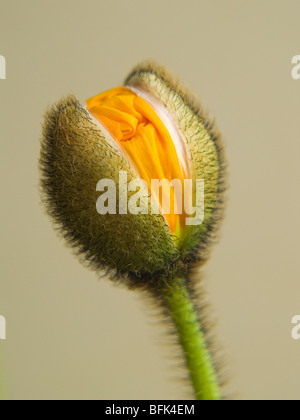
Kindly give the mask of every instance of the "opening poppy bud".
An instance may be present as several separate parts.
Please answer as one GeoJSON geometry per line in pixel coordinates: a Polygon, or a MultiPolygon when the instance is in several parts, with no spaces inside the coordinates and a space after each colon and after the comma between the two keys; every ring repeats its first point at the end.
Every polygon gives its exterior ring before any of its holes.
{"type": "Polygon", "coordinates": [[[83,107],[73,95],[63,99],[47,112],[44,123],[41,156],[42,184],[47,209],[69,243],[74,246],[77,253],[82,256],[97,269],[108,269],[137,278],[159,273],[165,275],[182,271],[188,262],[197,260],[206,261],[209,242],[214,235],[222,206],[224,162],[221,142],[211,123],[203,113],[193,94],[183,87],[163,68],[152,62],[145,62],[134,68],[125,81],[124,86],[112,89],[90,98],[83,107]]]}

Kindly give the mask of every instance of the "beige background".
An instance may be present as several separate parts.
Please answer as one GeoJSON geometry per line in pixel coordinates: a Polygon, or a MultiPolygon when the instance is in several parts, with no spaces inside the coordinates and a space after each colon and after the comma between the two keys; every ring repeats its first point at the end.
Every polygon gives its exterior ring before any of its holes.
{"type": "Polygon", "coordinates": [[[176,379],[181,376],[172,364],[173,349],[166,346],[163,327],[158,326],[138,295],[119,289],[80,266],[54,232],[39,203],[37,166],[42,117],[45,107],[69,92],[73,92],[82,100],[120,84],[133,65],[145,58],[154,58],[174,71],[196,92],[207,109],[211,110],[224,136],[230,167],[230,189],[228,209],[221,240],[205,270],[208,295],[214,309],[213,318],[219,321],[215,333],[224,348],[226,365],[230,380],[226,391],[244,399],[300,399],[300,343],[291,339],[291,317],[300,313],[299,211],[300,147],[300,82],[291,78],[291,57],[300,53],[299,36],[300,1],[250,0],[244,1],[144,0],[74,1],[0,0],[0,53],[7,59],[7,81],[0,81],[1,195],[1,252],[0,313],[7,318],[7,341],[0,341],[0,350],[6,385],[6,397],[12,399],[85,398],[116,399],[176,399],[189,397],[188,388],[176,379]]]}

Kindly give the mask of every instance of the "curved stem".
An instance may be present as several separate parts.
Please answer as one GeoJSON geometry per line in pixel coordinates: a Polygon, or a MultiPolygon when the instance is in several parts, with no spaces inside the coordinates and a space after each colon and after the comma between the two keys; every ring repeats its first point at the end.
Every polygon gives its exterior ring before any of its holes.
{"type": "Polygon", "coordinates": [[[185,279],[181,278],[176,278],[168,285],[161,289],[161,294],[170,314],[176,328],[185,358],[190,377],[195,392],[196,400],[221,400],[221,394],[216,373],[201,327],[197,313],[186,285],[185,279]]]}

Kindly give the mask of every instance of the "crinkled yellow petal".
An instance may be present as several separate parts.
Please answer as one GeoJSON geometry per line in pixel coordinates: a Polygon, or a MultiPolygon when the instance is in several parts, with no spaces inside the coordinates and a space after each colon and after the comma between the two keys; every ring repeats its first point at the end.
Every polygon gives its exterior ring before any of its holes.
{"type": "MultiPolygon", "coordinates": [[[[87,108],[105,127],[116,141],[135,167],[140,177],[146,181],[148,185],[149,191],[151,191],[151,180],[165,180],[171,181],[178,179],[183,182],[187,177],[186,172],[178,157],[177,151],[171,136],[168,130],[154,109],[141,97],[137,95],[134,91],[124,87],[119,87],[100,94],[92,98],[87,101],[87,108]]],[[[169,226],[172,233],[178,235],[185,222],[185,214],[178,215],[178,206],[174,192],[174,188],[167,185],[162,186],[162,194],[158,197],[154,197],[160,206],[161,212],[164,216],[169,226]],[[170,194],[170,213],[164,207],[162,198],[163,194],[170,194]],[[165,191],[167,187],[170,191],[165,191]]]]}

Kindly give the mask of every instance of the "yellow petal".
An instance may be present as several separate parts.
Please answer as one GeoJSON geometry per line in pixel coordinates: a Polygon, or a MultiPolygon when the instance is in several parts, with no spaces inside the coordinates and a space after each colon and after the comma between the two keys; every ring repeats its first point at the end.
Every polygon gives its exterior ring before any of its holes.
{"type": "MultiPolygon", "coordinates": [[[[149,190],[151,192],[151,180],[161,180],[165,179],[171,182],[176,179],[181,180],[183,186],[183,182],[187,177],[186,171],[180,161],[172,138],[168,130],[155,110],[141,97],[132,90],[125,87],[118,87],[95,96],[87,101],[87,108],[105,127],[116,141],[135,167],[140,177],[147,182],[149,190]]],[[[178,215],[178,200],[175,196],[173,187],[164,186],[160,197],[153,197],[160,206],[161,212],[164,216],[172,233],[178,235],[185,222],[186,214],[178,215]],[[162,198],[163,194],[170,194],[170,212],[164,207],[162,198]]]]}

